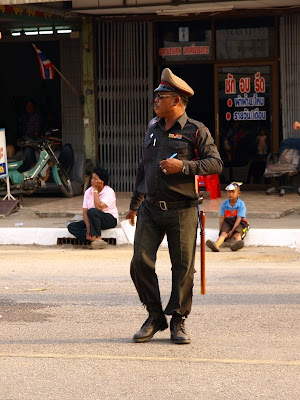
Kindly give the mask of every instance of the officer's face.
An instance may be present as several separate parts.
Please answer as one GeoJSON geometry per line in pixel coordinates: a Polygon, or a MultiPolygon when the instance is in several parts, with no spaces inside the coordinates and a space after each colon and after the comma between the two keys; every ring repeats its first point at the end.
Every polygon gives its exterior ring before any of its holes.
{"type": "Polygon", "coordinates": [[[159,117],[164,117],[168,115],[172,110],[172,108],[175,104],[175,99],[179,97],[175,94],[171,92],[157,92],[156,94],[155,92],[154,103],[154,111],[157,115],[159,117]]]}

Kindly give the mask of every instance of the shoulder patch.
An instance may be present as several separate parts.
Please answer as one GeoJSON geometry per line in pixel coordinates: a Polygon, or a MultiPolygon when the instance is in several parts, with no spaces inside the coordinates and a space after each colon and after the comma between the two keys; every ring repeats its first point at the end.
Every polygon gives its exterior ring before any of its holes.
{"type": "Polygon", "coordinates": [[[149,127],[153,125],[158,122],[159,118],[158,117],[154,117],[149,123],[148,125],[149,127]]]}

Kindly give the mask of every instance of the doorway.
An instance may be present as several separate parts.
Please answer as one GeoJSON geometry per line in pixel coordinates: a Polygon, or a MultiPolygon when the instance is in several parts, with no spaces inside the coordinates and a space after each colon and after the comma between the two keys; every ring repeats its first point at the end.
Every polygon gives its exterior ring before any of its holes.
{"type": "MultiPolygon", "coordinates": [[[[187,115],[191,118],[201,122],[208,127],[213,137],[215,136],[214,113],[214,67],[210,64],[188,64],[186,65],[172,65],[168,66],[172,71],[173,73],[181,78],[191,86],[195,93],[189,100],[187,108],[187,115]]],[[[166,66],[161,66],[161,72],[165,67],[166,66]]]]}
{"type": "Polygon", "coordinates": [[[225,184],[231,181],[239,181],[248,184],[262,184],[267,183],[263,176],[266,166],[267,155],[273,147],[273,128],[274,122],[272,106],[273,102],[273,80],[272,65],[248,65],[216,66],[217,73],[216,94],[217,103],[216,108],[216,113],[218,120],[219,151],[224,162],[224,167],[222,177],[225,184]]]}
{"type": "MultiPolygon", "coordinates": [[[[7,43],[1,43],[0,50],[0,59],[6,61],[0,64],[0,126],[6,129],[6,143],[12,145],[16,146],[18,138],[24,135],[22,128],[22,119],[24,116],[24,107],[27,99],[32,99],[37,103],[37,107],[42,119],[44,131],[47,127],[61,128],[61,122],[60,78],[55,73],[55,78],[50,80],[45,80],[41,79],[36,53],[30,42],[7,43]]],[[[37,47],[41,49],[58,68],[59,66],[59,41],[36,42],[37,47]]]]}

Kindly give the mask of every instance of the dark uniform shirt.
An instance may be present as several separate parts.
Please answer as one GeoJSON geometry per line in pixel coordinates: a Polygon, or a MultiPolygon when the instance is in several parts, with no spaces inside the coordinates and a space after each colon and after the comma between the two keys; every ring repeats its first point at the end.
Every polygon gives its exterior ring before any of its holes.
{"type": "Polygon", "coordinates": [[[194,199],[198,198],[195,189],[195,175],[219,174],[222,170],[223,164],[216,146],[208,129],[200,122],[191,119],[184,113],[176,122],[170,130],[165,130],[163,118],[159,120],[155,118],[151,121],[146,132],[143,145],[142,159],[139,164],[136,180],[136,183],[130,205],[130,210],[136,210],[144,199],[144,196],[151,201],[164,201],[168,202],[194,199]],[[174,174],[167,175],[163,173],[158,162],[171,157],[175,152],[177,154],[176,158],[183,161],[184,171],[174,174]],[[195,160],[195,146],[197,146],[199,158],[195,160]]]}

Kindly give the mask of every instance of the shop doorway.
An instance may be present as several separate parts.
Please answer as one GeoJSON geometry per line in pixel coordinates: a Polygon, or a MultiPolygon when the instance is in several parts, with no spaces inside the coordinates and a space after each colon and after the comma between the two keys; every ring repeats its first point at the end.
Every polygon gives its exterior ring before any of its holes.
{"type": "Polygon", "coordinates": [[[216,112],[218,119],[218,139],[219,149],[224,165],[222,177],[224,184],[233,181],[239,181],[245,184],[268,184],[267,180],[263,176],[266,166],[267,155],[273,149],[273,127],[274,123],[273,112],[273,73],[271,65],[236,65],[234,66],[216,66],[218,81],[216,87],[216,98],[218,99],[216,112]]]}
{"type": "MultiPolygon", "coordinates": [[[[24,135],[22,122],[24,118],[25,110],[25,105],[28,99],[32,99],[36,104],[43,123],[43,131],[50,127],[61,129],[61,98],[60,79],[56,74],[54,79],[50,80],[42,80],[35,51],[31,42],[6,43],[2,42],[0,46],[0,59],[4,61],[0,63],[0,126],[6,129],[6,138],[7,144],[16,146],[18,139],[24,135]]],[[[36,44],[49,58],[59,68],[60,54],[59,41],[36,42],[36,44]]]]}
{"type": "MultiPolygon", "coordinates": [[[[215,136],[214,113],[214,67],[210,64],[188,64],[184,65],[168,65],[172,72],[187,82],[193,89],[195,93],[193,97],[190,98],[187,108],[187,115],[191,118],[200,121],[208,127],[213,137],[215,136]]],[[[161,66],[161,72],[165,67],[166,66],[161,66]]]]}

